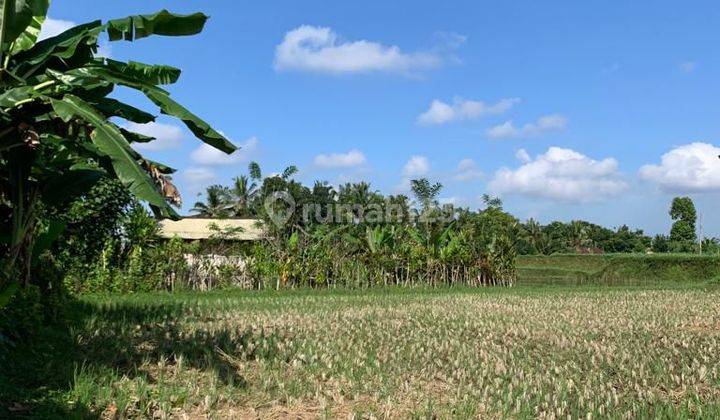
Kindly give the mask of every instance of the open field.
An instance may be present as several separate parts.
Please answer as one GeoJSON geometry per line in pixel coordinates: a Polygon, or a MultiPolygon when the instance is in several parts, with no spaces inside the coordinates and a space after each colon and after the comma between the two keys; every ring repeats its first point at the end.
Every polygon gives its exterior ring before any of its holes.
{"type": "Polygon", "coordinates": [[[142,294],[127,296],[97,296],[77,302],[71,313],[73,319],[68,330],[55,329],[35,350],[17,349],[20,356],[2,376],[2,405],[13,413],[45,415],[66,410],[82,415],[146,417],[286,417],[331,417],[358,414],[395,417],[416,415],[544,417],[629,416],[712,417],[720,415],[720,289],[691,287],[670,289],[553,288],[400,290],[396,289],[356,292],[319,291],[286,293],[216,292],[204,294],[142,294]],[[46,385],[41,389],[33,389],[41,379],[46,385]]]}
{"type": "Polygon", "coordinates": [[[716,282],[720,275],[720,255],[674,254],[612,254],[596,255],[556,254],[547,256],[541,255],[520,256],[517,260],[518,276],[518,285],[640,285],[677,284],[701,282],[716,282]]]}

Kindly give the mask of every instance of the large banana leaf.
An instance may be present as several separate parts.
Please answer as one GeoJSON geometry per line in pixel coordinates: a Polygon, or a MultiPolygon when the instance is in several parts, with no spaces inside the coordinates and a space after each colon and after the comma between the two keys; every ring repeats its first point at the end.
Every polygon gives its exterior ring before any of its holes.
{"type": "Polygon", "coordinates": [[[142,81],[153,85],[162,84],[172,84],[176,82],[181,74],[181,70],[175,67],[164,65],[151,65],[133,61],[125,63],[109,59],[105,59],[105,66],[114,72],[122,74],[130,78],[142,81]]]}
{"type": "Polygon", "coordinates": [[[149,136],[134,132],[128,130],[121,127],[119,129],[122,134],[129,143],[147,143],[157,139],[155,137],[149,136]]]}
{"type": "Polygon", "coordinates": [[[146,96],[158,106],[163,114],[170,115],[182,120],[194,135],[206,143],[228,154],[238,149],[228,140],[204,121],[195,115],[178,103],[171,99],[167,93],[156,89],[142,89],[146,96]]]}
{"type": "Polygon", "coordinates": [[[46,18],[47,11],[49,4],[49,0],[42,0],[38,1],[34,1],[33,16],[25,30],[22,32],[14,42],[11,49],[10,54],[15,54],[21,51],[31,48],[35,43],[40,33],[43,24],[46,18]]]}
{"type": "Polygon", "coordinates": [[[132,106],[111,98],[101,98],[92,102],[97,109],[107,116],[116,116],[136,123],[143,124],[155,121],[155,116],[132,106]]]}
{"type": "Polygon", "coordinates": [[[93,60],[93,54],[97,45],[97,39],[103,28],[101,21],[98,20],[73,27],[56,36],[37,42],[33,47],[14,56],[15,60],[19,63],[15,72],[16,76],[25,78],[46,67],[46,62],[53,59],[57,62],[64,63],[69,68],[73,67],[69,64],[76,63],[80,65],[93,60]]]}
{"type": "Polygon", "coordinates": [[[238,149],[232,143],[203,120],[178,103],[171,99],[168,93],[164,90],[142,80],[133,77],[129,74],[125,74],[114,71],[108,67],[95,66],[72,70],[67,73],[76,74],[80,74],[93,75],[118,84],[140,90],[152,101],[158,106],[163,114],[170,115],[182,120],[185,124],[195,136],[204,142],[226,153],[231,153],[238,149]]]}
{"type": "Polygon", "coordinates": [[[129,41],[146,37],[154,34],[159,35],[176,36],[193,35],[201,32],[208,17],[201,13],[196,13],[188,15],[172,14],[165,9],[157,13],[149,15],[136,15],[108,21],[106,25],[108,34],[111,41],[123,39],[129,41]]]}
{"type": "Polygon", "coordinates": [[[81,168],[70,170],[61,175],[52,177],[51,179],[44,183],[41,194],[44,202],[56,206],[68,203],[87,191],[101,179],[107,175],[104,171],[98,168],[81,168]]]}
{"type": "Polygon", "coordinates": [[[20,38],[20,43],[25,45],[34,43],[33,32],[36,40],[39,30],[39,26],[31,28],[26,36],[22,37],[30,25],[34,25],[33,20],[36,18],[44,20],[49,4],[49,0],[0,0],[0,52],[7,52],[11,44],[20,38]]]}
{"type": "Polygon", "coordinates": [[[93,143],[106,155],[111,159],[112,165],[120,181],[139,199],[147,202],[152,206],[160,210],[161,214],[165,217],[178,218],[177,214],[167,203],[158,190],[154,183],[145,170],[144,171],[133,157],[137,154],[132,150],[120,131],[112,124],[108,123],[101,114],[94,110],[90,104],[73,95],[65,95],[62,100],[50,99],[53,108],[60,118],[66,121],[78,116],[96,128],[91,135],[93,143]]]}

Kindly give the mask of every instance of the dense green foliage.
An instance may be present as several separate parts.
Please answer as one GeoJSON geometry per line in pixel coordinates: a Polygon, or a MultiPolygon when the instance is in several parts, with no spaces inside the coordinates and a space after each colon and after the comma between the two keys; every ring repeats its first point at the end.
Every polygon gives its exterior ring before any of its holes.
{"type": "Polygon", "coordinates": [[[50,4],[48,0],[13,0],[0,3],[0,294],[2,306],[7,297],[16,291],[20,282],[27,289],[32,284],[40,287],[43,294],[61,287],[48,281],[40,274],[49,264],[40,260],[66,229],[80,241],[68,242],[67,253],[84,263],[94,259],[103,248],[99,246],[118,234],[112,230],[118,224],[113,218],[125,205],[130,196],[147,203],[157,215],[175,218],[176,214],[169,202],[180,205],[180,196],[168,177],[174,169],[146,159],[131,147],[131,143],[154,141],[149,137],[122,128],[122,120],[145,124],[156,119],[153,115],[109,97],[116,86],[133,89],[144,95],[164,113],[182,120],[194,135],[207,144],[229,153],[236,149],[233,145],[205,122],[173,100],[161,86],[176,83],[181,70],[169,66],[117,61],[97,55],[99,36],[105,32],[111,41],[122,40],[130,41],[154,35],[176,36],[198,34],[208,18],[204,14],[177,15],[164,11],[151,15],[134,16],[103,22],[95,21],[74,27],[47,39],[36,41],[50,4]],[[105,183],[106,188],[123,187],[125,191],[112,200],[93,203],[86,193],[102,179],[117,180],[119,184],[105,183]],[[104,209],[113,213],[109,218],[91,218],[104,209]],[[84,197],[83,204],[75,207],[77,197],[84,197]]]}
{"type": "Polygon", "coordinates": [[[411,182],[417,205],[404,195],[385,196],[366,183],[348,183],[336,189],[323,181],[308,187],[293,179],[295,168],[291,166],[280,175],[263,178],[258,164],[250,163],[249,176],[239,175],[230,187],[215,185],[208,188],[205,202],[196,203],[194,210],[204,217],[254,217],[262,220],[268,232],[267,239],[255,245],[247,255],[247,270],[252,288],[278,288],[304,286],[321,286],[366,287],[374,285],[429,285],[452,284],[481,285],[512,284],[514,277],[515,242],[518,236],[517,220],[502,210],[502,201],[488,196],[485,210],[475,211],[439,205],[437,197],[443,186],[423,178],[411,182]]]}
{"type": "Polygon", "coordinates": [[[696,234],[696,227],[697,213],[693,201],[688,197],[677,197],[673,199],[669,213],[674,222],[671,229],[669,238],[671,242],[671,248],[676,251],[684,252],[691,251],[695,248],[695,243],[697,239],[696,234]]]}

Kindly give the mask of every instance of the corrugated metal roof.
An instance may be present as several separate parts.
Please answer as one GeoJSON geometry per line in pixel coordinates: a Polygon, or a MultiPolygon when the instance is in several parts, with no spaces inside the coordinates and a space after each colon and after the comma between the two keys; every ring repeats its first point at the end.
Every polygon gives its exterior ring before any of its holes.
{"type": "Polygon", "coordinates": [[[245,240],[249,241],[261,239],[264,235],[264,231],[262,227],[262,222],[256,219],[213,219],[191,218],[186,218],[175,221],[169,220],[164,220],[160,221],[160,236],[166,238],[180,237],[181,239],[194,240],[201,239],[220,238],[234,240],[245,240]]]}

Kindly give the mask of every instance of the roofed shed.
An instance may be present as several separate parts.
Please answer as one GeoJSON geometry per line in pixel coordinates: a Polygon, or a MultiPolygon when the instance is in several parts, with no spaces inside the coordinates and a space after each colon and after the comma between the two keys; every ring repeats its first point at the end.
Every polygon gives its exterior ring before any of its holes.
{"type": "Polygon", "coordinates": [[[160,236],[166,238],[178,237],[185,240],[198,240],[214,238],[220,238],[229,240],[248,241],[258,240],[264,238],[264,230],[262,227],[262,222],[256,219],[218,219],[196,218],[185,218],[175,221],[167,219],[160,221],[160,236]]]}

